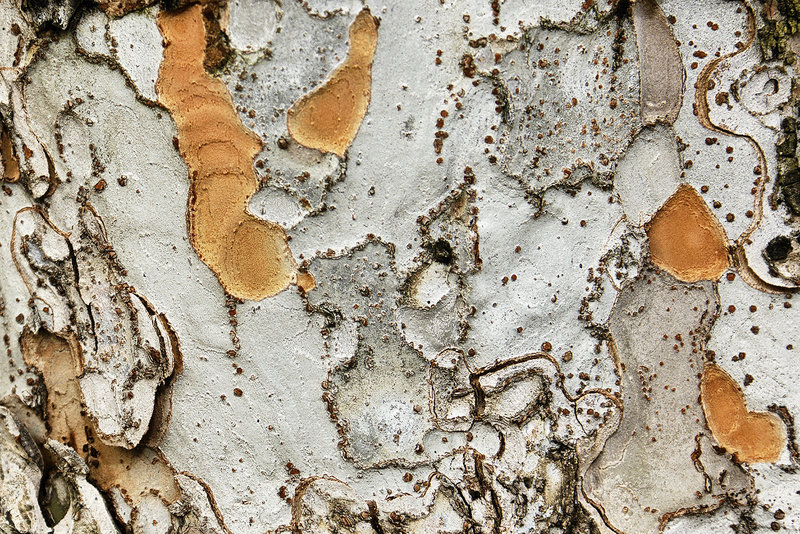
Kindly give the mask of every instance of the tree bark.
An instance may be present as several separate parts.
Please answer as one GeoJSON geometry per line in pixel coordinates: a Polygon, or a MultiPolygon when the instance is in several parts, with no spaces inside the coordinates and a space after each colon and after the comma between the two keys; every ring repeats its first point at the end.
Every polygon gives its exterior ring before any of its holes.
{"type": "Polygon", "coordinates": [[[761,532],[800,529],[799,458],[794,423],[800,402],[793,364],[800,282],[800,173],[798,169],[796,64],[800,11],[795,2],[642,0],[576,1],[169,0],[57,1],[0,0],[0,325],[7,354],[0,377],[0,533],[16,533],[560,533],[761,532]]]}

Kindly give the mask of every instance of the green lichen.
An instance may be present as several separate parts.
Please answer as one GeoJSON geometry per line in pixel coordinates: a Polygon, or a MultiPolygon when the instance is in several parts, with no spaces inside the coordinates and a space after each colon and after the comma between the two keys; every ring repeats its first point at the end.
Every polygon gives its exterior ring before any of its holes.
{"type": "Polygon", "coordinates": [[[796,118],[798,109],[793,105],[792,116],[784,118],[781,123],[781,127],[776,144],[778,174],[776,182],[777,197],[779,201],[784,203],[793,215],[800,215],[800,163],[797,156],[798,124],[796,118]]]}
{"type": "MultiPolygon", "coordinates": [[[[793,80],[792,98],[784,110],[780,131],[775,145],[777,158],[777,179],[775,185],[776,200],[784,204],[793,215],[800,215],[800,162],[797,155],[798,123],[796,119],[800,110],[800,103],[796,97],[798,88],[793,80]]],[[[764,61],[781,61],[787,64],[795,64],[795,54],[790,45],[790,38],[800,31],[800,0],[771,0],[763,9],[764,24],[758,31],[758,38],[764,61]]]]}
{"type": "Polygon", "coordinates": [[[800,30],[800,0],[776,0],[778,14],[775,18],[765,15],[765,25],[758,30],[759,43],[765,60],[782,59],[788,63],[793,62],[794,56],[789,45],[789,39],[800,30]]]}

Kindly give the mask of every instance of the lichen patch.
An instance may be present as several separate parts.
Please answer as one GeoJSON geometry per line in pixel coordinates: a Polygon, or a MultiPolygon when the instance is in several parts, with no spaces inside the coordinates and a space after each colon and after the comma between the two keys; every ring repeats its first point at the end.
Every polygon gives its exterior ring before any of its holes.
{"type": "Polygon", "coordinates": [[[204,70],[206,39],[201,5],[194,5],[179,11],[158,13],[158,25],[166,43],[157,83],[157,91],[160,101],[169,110],[177,125],[179,150],[189,169],[190,189],[187,213],[191,243],[200,257],[212,270],[228,293],[239,298],[258,300],[275,295],[296,281],[296,268],[283,228],[275,223],[255,217],[247,211],[248,202],[259,185],[253,167],[253,160],[262,148],[261,140],[241,123],[225,84],[204,70]]]}
{"type": "Polygon", "coordinates": [[[655,215],[646,228],[650,244],[651,259],[656,266],[663,268],[680,280],[691,282],[702,280],[716,280],[729,266],[726,243],[726,236],[717,219],[694,188],[684,184],[671,196],[655,215]]]}
{"type": "Polygon", "coordinates": [[[330,76],[326,82],[297,100],[288,111],[287,124],[289,132],[293,139],[304,146],[343,156],[356,135],[370,102],[372,77],[371,70],[373,57],[377,43],[378,20],[370,14],[369,8],[364,8],[356,17],[350,28],[350,48],[347,58],[330,76]]]}
{"type": "Polygon", "coordinates": [[[786,444],[787,438],[785,428],[778,417],[769,413],[748,411],[743,391],[733,379],[718,365],[711,363],[706,363],[701,381],[701,400],[706,419],[713,436],[722,447],[734,454],[739,461],[748,463],[777,461],[786,444]]]}

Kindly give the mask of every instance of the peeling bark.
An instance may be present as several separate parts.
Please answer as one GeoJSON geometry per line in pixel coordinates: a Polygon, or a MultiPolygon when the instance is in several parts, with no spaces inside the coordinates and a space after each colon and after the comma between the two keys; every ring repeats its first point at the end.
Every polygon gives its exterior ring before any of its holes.
{"type": "Polygon", "coordinates": [[[800,168],[796,74],[800,12],[793,2],[709,0],[693,6],[677,0],[405,1],[299,0],[55,1],[0,0],[0,326],[5,354],[0,380],[0,532],[7,533],[524,533],[638,534],[796,531],[800,526],[796,424],[800,395],[793,368],[800,282],[800,168]]]}

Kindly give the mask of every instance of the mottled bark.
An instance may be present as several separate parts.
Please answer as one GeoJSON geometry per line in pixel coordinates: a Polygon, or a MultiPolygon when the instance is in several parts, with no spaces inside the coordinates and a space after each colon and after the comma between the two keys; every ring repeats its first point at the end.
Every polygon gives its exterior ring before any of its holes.
{"type": "Polygon", "coordinates": [[[556,533],[765,532],[800,529],[799,456],[794,423],[800,404],[794,361],[800,281],[800,170],[798,166],[796,56],[800,49],[800,9],[793,1],[402,0],[220,0],[110,1],[0,0],[0,322],[6,353],[0,379],[0,534],[81,533],[556,533]]]}

